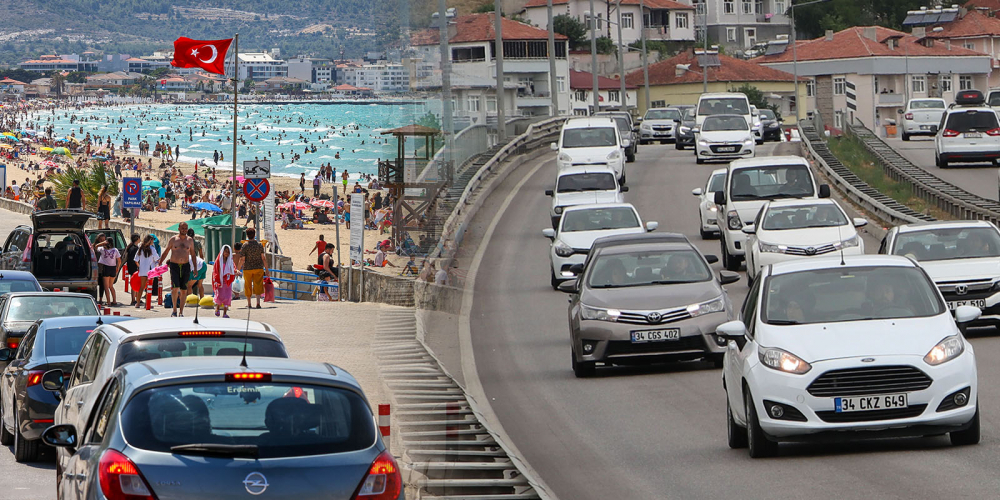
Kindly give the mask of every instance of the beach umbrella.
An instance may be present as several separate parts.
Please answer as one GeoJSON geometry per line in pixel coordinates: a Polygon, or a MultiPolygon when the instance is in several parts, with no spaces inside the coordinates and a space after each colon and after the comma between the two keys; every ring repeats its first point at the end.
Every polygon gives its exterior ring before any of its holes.
{"type": "Polygon", "coordinates": [[[206,202],[197,202],[199,203],[194,203],[187,205],[190,207],[198,210],[202,210],[216,212],[222,212],[221,208],[214,204],[206,202]]]}
{"type": "Polygon", "coordinates": [[[90,158],[92,159],[102,161],[108,161],[108,158],[103,156],[97,155],[94,156],[90,158]]]}
{"type": "Polygon", "coordinates": [[[71,158],[72,160],[72,156],[70,150],[64,147],[57,147],[52,150],[51,153],[55,155],[63,155],[71,158]]]}
{"type": "Polygon", "coordinates": [[[292,208],[300,210],[305,210],[311,207],[310,205],[302,202],[289,202],[279,206],[279,208],[289,209],[292,208]]]}
{"type": "MultiPolygon", "coordinates": [[[[242,184],[245,180],[244,176],[236,176],[236,182],[240,184],[242,184]]],[[[233,178],[231,175],[227,178],[230,180],[234,179],[233,178]]]]}
{"type": "Polygon", "coordinates": [[[0,144],[0,149],[13,149],[13,146],[6,144],[0,144]]]}
{"type": "Polygon", "coordinates": [[[0,140],[7,140],[13,142],[20,142],[20,139],[12,135],[8,135],[4,134],[6,135],[0,135],[0,140]]]}
{"type": "Polygon", "coordinates": [[[53,151],[53,148],[49,147],[44,147],[40,148],[40,150],[45,152],[49,152],[53,151]]]}
{"type": "Polygon", "coordinates": [[[54,168],[59,166],[58,164],[50,160],[46,160],[48,161],[42,162],[42,164],[43,166],[50,167],[54,168]]]}
{"type": "Polygon", "coordinates": [[[8,132],[2,132],[2,135],[14,137],[15,135],[14,133],[8,132]]]}
{"type": "Polygon", "coordinates": [[[144,188],[147,187],[159,188],[162,187],[162,182],[158,180],[146,180],[141,183],[144,188]]]}
{"type": "Polygon", "coordinates": [[[326,200],[314,199],[310,204],[315,207],[333,208],[336,205],[332,201],[326,200]]]}

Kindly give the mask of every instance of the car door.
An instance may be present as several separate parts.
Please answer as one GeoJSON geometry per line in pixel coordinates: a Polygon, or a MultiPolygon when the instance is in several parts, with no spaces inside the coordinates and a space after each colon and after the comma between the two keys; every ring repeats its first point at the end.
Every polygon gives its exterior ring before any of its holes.
{"type": "Polygon", "coordinates": [[[63,488],[64,499],[83,500],[87,498],[96,498],[96,488],[100,488],[98,474],[98,464],[109,425],[121,395],[121,384],[117,378],[111,378],[95,399],[97,403],[89,414],[85,424],[82,428],[78,427],[77,435],[80,442],[80,446],[68,461],[63,480],[67,487],[63,488]]]}
{"type": "Polygon", "coordinates": [[[11,248],[14,240],[15,239],[16,229],[10,233],[3,246],[2,253],[0,253],[0,269],[6,270],[11,269],[10,265],[12,261],[10,259],[11,248]]]}
{"type": "Polygon", "coordinates": [[[757,305],[763,277],[759,275],[753,282],[742,306],[739,319],[743,322],[747,330],[747,341],[743,343],[742,348],[737,342],[732,340],[728,342],[724,366],[724,373],[727,395],[734,417],[737,421],[745,422],[745,410],[743,402],[742,390],[743,368],[747,356],[754,352],[753,339],[753,326],[756,320],[757,305]]]}
{"type": "Polygon", "coordinates": [[[22,352],[28,347],[27,338],[14,353],[7,366],[3,370],[0,380],[0,415],[4,419],[0,423],[11,429],[16,429],[16,413],[14,405],[15,384],[14,383],[18,364],[17,360],[22,356],[22,352]]]}
{"type": "Polygon", "coordinates": [[[9,422],[14,429],[18,428],[16,401],[25,399],[26,381],[26,376],[24,369],[30,358],[37,332],[37,325],[32,325],[18,349],[14,358],[4,371],[2,397],[6,399],[4,409],[5,418],[10,418],[9,422]]]}
{"type": "Polygon", "coordinates": [[[85,343],[71,373],[68,375],[69,380],[60,410],[57,414],[56,422],[60,424],[70,424],[80,426],[79,411],[90,384],[83,382],[84,378],[83,374],[95,354],[94,347],[99,343],[100,334],[93,334],[85,343]]]}

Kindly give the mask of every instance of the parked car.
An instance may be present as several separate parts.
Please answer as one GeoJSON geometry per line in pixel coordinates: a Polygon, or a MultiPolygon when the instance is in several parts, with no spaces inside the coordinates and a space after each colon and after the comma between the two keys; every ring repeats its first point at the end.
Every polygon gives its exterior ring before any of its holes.
{"type": "Polygon", "coordinates": [[[935,163],[940,168],[947,168],[952,162],[991,162],[996,163],[1000,157],[1000,121],[995,110],[984,103],[982,93],[977,90],[961,91],[956,98],[956,103],[950,106],[944,113],[935,136],[935,163]]]}
{"type": "Polygon", "coordinates": [[[550,209],[550,216],[553,229],[558,227],[561,215],[567,207],[584,204],[605,203],[620,203],[624,201],[623,193],[630,189],[626,186],[619,186],[614,171],[604,165],[570,167],[557,171],[555,189],[546,190],[545,194],[552,198],[550,209]]]}
{"type": "Polygon", "coordinates": [[[640,140],[641,144],[647,144],[657,139],[662,144],[674,141],[677,124],[681,119],[680,111],[676,108],[650,108],[645,114],[640,126],[640,140]]]}
{"type": "Polygon", "coordinates": [[[942,117],[947,107],[944,99],[936,98],[922,98],[918,99],[910,99],[904,109],[900,110],[901,118],[900,123],[902,140],[907,141],[913,136],[923,135],[932,136],[936,135],[936,129],[940,125],[942,117]]]}
{"type": "Polygon", "coordinates": [[[715,192],[723,190],[726,176],[726,169],[718,169],[713,171],[709,177],[705,188],[696,188],[692,191],[692,195],[697,196],[699,204],[699,232],[703,240],[718,235],[719,229],[717,221],[718,207],[715,203],[715,192]]]}
{"type": "Polygon", "coordinates": [[[44,289],[89,293],[95,297],[98,293],[98,271],[96,254],[83,227],[94,214],[70,210],[52,210],[31,214],[32,224],[19,226],[10,233],[0,255],[0,269],[25,271],[33,274],[44,289]]]}
{"type": "MultiPolygon", "coordinates": [[[[64,292],[34,292],[12,292],[0,296],[0,344],[11,350],[16,350],[30,327],[36,320],[49,318],[72,316],[95,316],[99,314],[96,302],[93,297],[87,294],[64,292]]],[[[7,362],[0,359],[0,369],[7,367],[7,362]]]]}
{"type": "Polygon", "coordinates": [[[730,160],[742,158],[752,158],[755,154],[755,137],[743,117],[736,115],[713,115],[705,119],[701,127],[694,129],[696,141],[696,163],[701,164],[708,160],[730,160]]]}
{"type": "Polygon", "coordinates": [[[620,184],[624,184],[626,180],[624,149],[631,144],[629,140],[620,134],[617,124],[611,117],[579,117],[568,119],[562,126],[558,142],[551,143],[551,149],[558,152],[556,159],[557,168],[562,169],[574,166],[599,165],[606,165],[616,172],[620,184]]]}
{"type": "Polygon", "coordinates": [[[639,128],[632,118],[630,113],[622,111],[605,111],[596,113],[594,116],[607,116],[614,119],[619,129],[621,137],[625,138],[629,141],[629,145],[624,147],[627,162],[634,162],[640,141],[639,128]]]}

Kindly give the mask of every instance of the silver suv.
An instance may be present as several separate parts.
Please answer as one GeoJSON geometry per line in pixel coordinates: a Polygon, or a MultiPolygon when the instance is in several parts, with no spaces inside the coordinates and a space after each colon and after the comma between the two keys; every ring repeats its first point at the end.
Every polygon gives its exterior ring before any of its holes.
{"type": "Polygon", "coordinates": [[[708,359],[720,367],[726,344],[715,336],[717,326],[735,318],[730,300],[722,286],[739,280],[738,274],[724,270],[714,277],[709,264],[719,261],[715,255],[702,255],[684,235],[674,233],[609,236],[595,241],[585,263],[574,266],[578,279],[562,283],[558,289],[571,294],[568,313],[572,344],[572,365],[576,377],[593,376],[597,364],[646,364],[654,362],[708,359]]]}

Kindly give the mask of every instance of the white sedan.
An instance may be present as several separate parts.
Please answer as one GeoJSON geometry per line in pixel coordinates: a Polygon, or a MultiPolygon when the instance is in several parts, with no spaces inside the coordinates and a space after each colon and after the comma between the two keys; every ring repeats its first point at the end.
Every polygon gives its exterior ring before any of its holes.
{"type": "Polygon", "coordinates": [[[730,160],[742,158],[751,158],[755,156],[755,138],[752,131],[745,118],[740,115],[713,115],[705,118],[702,127],[692,130],[695,134],[695,147],[696,163],[701,164],[708,160],[730,160]]]}
{"type": "Polygon", "coordinates": [[[874,256],[833,257],[780,263],[762,270],[749,292],[739,320],[723,323],[717,330],[719,341],[727,344],[722,368],[727,399],[728,444],[732,448],[748,447],[751,458],[775,456],[780,441],[812,441],[950,434],[952,445],[970,445],[980,442],[976,360],[972,345],[964,338],[959,326],[977,319],[981,311],[971,306],[958,306],[953,318],[939,291],[917,264],[903,256],[874,256]]]}
{"type": "Polygon", "coordinates": [[[777,200],[766,203],[761,209],[752,225],[745,226],[742,231],[748,235],[746,246],[748,282],[752,280],[763,267],[783,261],[815,257],[837,252],[846,255],[864,255],[864,244],[856,229],[867,224],[865,219],[858,218],[851,220],[840,206],[830,198],[810,200],[777,200]]]}
{"type": "Polygon", "coordinates": [[[578,271],[574,270],[574,266],[583,264],[595,240],[608,236],[649,232],[655,230],[659,224],[654,221],[643,223],[636,209],[629,203],[600,204],[580,205],[567,208],[563,213],[557,229],[545,228],[541,234],[551,240],[550,253],[551,269],[550,284],[556,290],[562,281],[574,279],[578,271]]]}
{"type": "Polygon", "coordinates": [[[715,169],[711,174],[708,180],[705,188],[696,188],[692,191],[692,195],[698,197],[699,205],[699,226],[700,234],[703,239],[707,239],[719,233],[719,229],[717,223],[717,206],[714,200],[716,191],[723,191],[725,183],[726,169],[715,169]]]}

